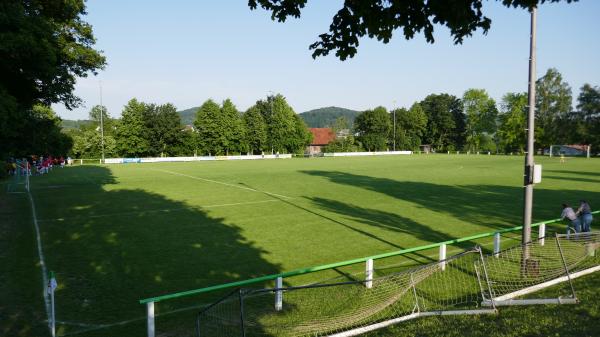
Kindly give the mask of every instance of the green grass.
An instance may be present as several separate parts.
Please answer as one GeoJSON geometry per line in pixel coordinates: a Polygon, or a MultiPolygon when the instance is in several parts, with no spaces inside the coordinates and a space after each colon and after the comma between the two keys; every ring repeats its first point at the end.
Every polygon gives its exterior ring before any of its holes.
{"type": "MultiPolygon", "coordinates": [[[[98,325],[135,320],[119,326],[83,332],[79,336],[120,336],[143,335],[145,308],[137,303],[139,299],[321,264],[392,251],[519,225],[521,221],[523,157],[416,155],[391,157],[303,159],[268,161],[133,164],[109,166],[80,166],[54,170],[48,175],[32,178],[32,187],[47,266],[56,273],[59,284],[57,294],[57,319],[75,324],[61,324],[58,333],[73,333],[88,329],[75,323],[98,325]]],[[[0,240],[10,248],[2,250],[0,272],[11,293],[0,305],[0,317],[11,317],[7,324],[2,323],[0,333],[8,335],[41,336],[45,328],[39,318],[45,316],[41,291],[41,279],[29,204],[25,194],[0,194],[0,201],[9,207],[3,208],[0,240]]],[[[536,158],[544,167],[544,181],[535,188],[534,221],[557,218],[562,201],[575,203],[582,198],[588,199],[592,206],[600,204],[600,160],[572,159],[561,165],[557,159],[536,158]]],[[[192,328],[196,309],[157,317],[157,329],[175,326],[187,331],[192,328]]],[[[224,292],[159,303],[156,310],[161,313],[210,302],[224,292]]],[[[362,269],[361,265],[340,270],[286,279],[286,284],[295,285],[362,269]]],[[[435,259],[436,250],[390,259],[389,263],[419,264],[435,259]]],[[[449,253],[492,241],[487,239],[449,248],[449,253]]],[[[515,233],[504,241],[507,246],[517,243],[519,234],[515,233]]]]}

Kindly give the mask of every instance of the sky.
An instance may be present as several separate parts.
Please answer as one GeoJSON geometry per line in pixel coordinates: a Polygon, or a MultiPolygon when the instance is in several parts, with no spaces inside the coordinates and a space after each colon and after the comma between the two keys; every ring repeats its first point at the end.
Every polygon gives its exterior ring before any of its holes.
{"type": "MultiPolygon", "coordinates": [[[[74,93],[84,100],[83,106],[70,111],[60,104],[52,106],[63,119],[86,119],[90,108],[100,103],[100,87],[102,87],[102,101],[113,117],[119,117],[124,105],[132,98],[155,104],[172,103],[180,110],[198,106],[210,98],[219,102],[230,97],[240,110],[245,110],[270,92],[282,93],[297,113],[321,107],[336,106],[363,111],[377,106],[394,107],[407,107],[433,93],[449,93],[460,97],[468,88],[484,88],[498,103],[506,92],[523,92],[527,91],[530,14],[524,10],[503,7],[498,1],[485,1],[483,11],[493,22],[487,36],[479,31],[459,45],[455,45],[446,28],[437,25],[434,33],[435,43],[429,45],[421,35],[407,41],[398,30],[389,44],[366,38],[361,39],[357,56],[342,62],[333,55],[313,59],[307,46],[318,40],[318,35],[327,32],[333,16],[342,6],[342,0],[309,1],[300,19],[289,18],[285,23],[271,21],[270,13],[260,9],[251,11],[244,0],[203,1],[191,0],[152,1],[134,0],[88,0],[85,20],[92,25],[97,39],[96,49],[104,51],[108,65],[97,75],[79,79],[74,93]]],[[[544,4],[538,8],[537,45],[537,74],[539,78],[550,67],[557,68],[573,89],[574,104],[580,88],[584,83],[600,86],[600,45],[597,34],[600,30],[600,0],[582,0],[577,3],[544,4]]]]}

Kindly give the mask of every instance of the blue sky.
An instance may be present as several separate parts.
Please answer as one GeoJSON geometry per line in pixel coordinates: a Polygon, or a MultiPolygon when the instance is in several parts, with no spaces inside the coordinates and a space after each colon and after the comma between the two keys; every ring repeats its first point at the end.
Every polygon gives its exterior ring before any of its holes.
{"type": "MultiPolygon", "coordinates": [[[[119,116],[124,105],[133,97],[151,103],[173,103],[180,110],[200,105],[209,98],[219,101],[229,97],[243,111],[271,91],[283,94],[297,113],[330,105],[362,110],[381,105],[388,107],[408,106],[430,94],[445,92],[459,96],[468,88],[485,88],[497,101],[507,92],[526,91],[529,47],[529,16],[526,11],[503,7],[495,1],[485,1],[484,13],[492,19],[492,28],[485,37],[480,31],[460,45],[454,45],[446,29],[436,26],[435,44],[428,44],[421,35],[407,42],[398,31],[390,43],[384,44],[367,38],[363,39],[356,57],[343,62],[331,55],[313,60],[308,47],[322,33],[327,32],[332,17],[342,6],[341,0],[309,1],[300,20],[290,19],[285,24],[271,21],[269,13],[261,9],[250,11],[246,0],[201,1],[193,0],[147,1],[87,0],[88,14],[84,19],[94,26],[97,46],[107,56],[108,66],[96,76],[80,79],[76,86],[76,94],[84,100],[84,106],[70,111],[59,105],[53,106],[62,118],[85,119],[91,106],[99,103],[99,81],[103,88],[103,101],[112,116],[119,116]]],[[[600,86],[600,45],[597,34],[600,30],[600,0],[584,0],[571,4],[544,4],[538,10],[538,77],[550,67],[556,67],[572,87],[575,98],[584,82],[600,86]]]]}

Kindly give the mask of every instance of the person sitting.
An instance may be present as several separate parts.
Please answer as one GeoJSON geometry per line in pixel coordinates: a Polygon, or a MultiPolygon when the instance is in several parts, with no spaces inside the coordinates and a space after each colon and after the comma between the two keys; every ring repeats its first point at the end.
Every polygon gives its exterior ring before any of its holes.
{"type": "MultiPolygon", "coordinates": [[[[571,223],[573,229],[574,227],[575,232],[578,233],[581,231],[581,227],[579,219],[576,214],[574,210],[568,204],[564,203],[562,204],[563,210],[561,214],[561,220],[564,220],[566,217],[571,223]]],[[[569,231],[569,225],[566,230],[569,231]]]]}

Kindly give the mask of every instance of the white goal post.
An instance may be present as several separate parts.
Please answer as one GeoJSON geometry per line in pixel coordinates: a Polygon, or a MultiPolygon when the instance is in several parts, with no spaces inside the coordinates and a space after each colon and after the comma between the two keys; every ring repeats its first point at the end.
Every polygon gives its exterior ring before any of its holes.
{"type": "Polygon", "coordinates": [[[547,154],[551,157],[556,156],[579,156],[583,157],[590,158],[591,154],[591,145],[575,144],[571,145],[567,145],[555,144],[556,145],[551,145],[547,154]]]}

